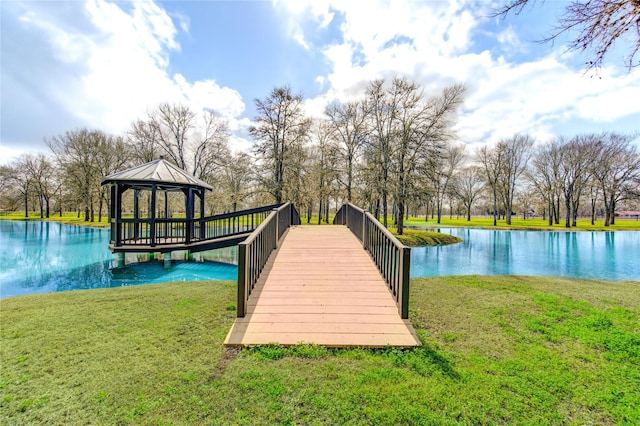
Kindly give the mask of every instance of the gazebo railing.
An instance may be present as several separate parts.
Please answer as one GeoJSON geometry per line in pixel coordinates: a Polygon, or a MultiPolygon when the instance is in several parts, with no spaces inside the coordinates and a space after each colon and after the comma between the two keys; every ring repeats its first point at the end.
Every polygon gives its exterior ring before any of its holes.
{"type": "Polygon", "coordinates": [[[252,232],[264,221],[274,208],[280,207],[282,203],[268,206],[200,218],[189,219],[183,218],[121,218],[116,226],[112,228],[112,243],[115,248],[130,245],[155,247],[164,245],[185,244],[243,234],[252,232]],[[115,239],[113,233],[115,227],[115,239]]]}

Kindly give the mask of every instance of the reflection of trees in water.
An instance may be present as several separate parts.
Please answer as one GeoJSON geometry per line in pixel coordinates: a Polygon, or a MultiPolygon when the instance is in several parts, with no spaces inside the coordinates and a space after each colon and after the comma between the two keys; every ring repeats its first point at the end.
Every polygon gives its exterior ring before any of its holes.
{"type": "Polygon", "coordinates": [[[583,232],[513,231],[457,229],[439,228],[439,232],[450,233],[464,239],[463,243],[447,246],[412,249],[412,277],[473,274],[490,275],[514,274],[521,275],[546,275],[618,280],[623,279],[639,280],[640,276],[637,260],[637,253],[640,248],[640,232],[629,231],[603,232],[583,232]]]}

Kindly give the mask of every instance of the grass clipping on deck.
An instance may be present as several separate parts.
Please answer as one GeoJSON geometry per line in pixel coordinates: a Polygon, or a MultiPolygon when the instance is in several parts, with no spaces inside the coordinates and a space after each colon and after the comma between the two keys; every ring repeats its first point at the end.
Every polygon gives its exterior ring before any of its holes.
{"type": "Polygon", "coordinates": [[[0,300],[1,339],[0,424],[259,424],[499,424],[510,423],[549,424],[640,424],[640,284],[534,277],[465,277],[412,279],[410,318],[425,346],[416,349],[344,350],[305,345],[286,348],[276,345],[240,350],[225,350],[222,342],[234,319],[235,282],[178,283],[17,297],[0,300]]]}

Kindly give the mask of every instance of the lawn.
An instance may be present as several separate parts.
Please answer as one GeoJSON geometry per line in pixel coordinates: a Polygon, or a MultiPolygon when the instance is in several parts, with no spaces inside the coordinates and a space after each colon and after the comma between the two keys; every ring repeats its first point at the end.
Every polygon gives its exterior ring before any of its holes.
{"type": "Polygon", "coordinates": [[[28,218],[25,218],[24,212],[6,212],[1,214],[0,215],[0,219],[11,220],[25,220],[50,221],[70,225],[75,225],[95,227],[108,227],[109,225],[107,214],[103,216],[100,222],[98,220],[98,215],[95,216],[95,222],[88,222],[84,220],[84,214],[81,214],[79,218],[76,212],[64,212],[61,217],[58,213],[51,213],[49,218],[41,217],[39,213],[30,212],[28,218]]]}
{"type": "Polygon", "coordinates": [[[291,348],[271,346],[240,350],[224,349],[222,342],[234,319],[235,283],[216,281],[166,284],[26,296],[0,300],[1,339],[0,424],[8,424],[346,424],[640,424],[640,282],[609,282],[559,278],[464,276],[412,280],[410,318],[425,346],[408,350],[328,349],[304,344],[291,348]]]}
{"type": "Polygon", "coordinates": [[[524,219],[521,217],[512,217],[512,225],[507,225],[505,220],[499,220],[496,227],[493,226],[493,217],[472,217],[470,222],[464,218],[451,218],[443,216],[439,225],[435,219],[425,221],[424,218],[413,217],[405,221],[405,226],[434,227],[473,227],[493,229],[536,230],[547,230],[562,231],[566,230],[577,231],[605,231],[628,230],[640,230],[640,221],[636,220],[622,219],[618,219],[615,224],[607,227],[604,226],[604,220],[597,220],[592,226],[590,219],[577,219],[577,227],[565,228],[563,219],[559,225],[548,226],[548,221],[536,218],[524,219]]]}

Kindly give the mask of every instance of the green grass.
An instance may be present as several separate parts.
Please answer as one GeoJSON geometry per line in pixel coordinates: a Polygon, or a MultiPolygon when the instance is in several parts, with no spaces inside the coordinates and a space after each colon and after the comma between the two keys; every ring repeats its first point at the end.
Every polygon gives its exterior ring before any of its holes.
{"type": "Polygon", "coordinates": [[[235,284],[231,282],[177,283],[15,297],[0,301],[1,337],[0,424],[356,424],[639,424],[640,411],[640,283],[533,277],[467,277],[412,279],[410,319],[425,346],[415,349],[329,349],[308,344],[287,348],[275,345],[239,350],[226,350],[221,344],[234,319],[235,284]]]}
{"type": "Polygon", "coordinates": [[[102,220],[98,222],[98,215],[95,216],[95,222],[88,222],[84,220],[84,214],[81,214],[78,218],[77,213],[69,212],[63,213],[62,217],[57,213],[51,213],[49,218],[41,217],[39,213],[30,212],[28,218],[25,218],[24,212],[7,212],[0,214],[0,220],[27,220],[48,221],[71,225],[75,225],[95,227],[109,227],[108,216],[103,214],[102,220]]]}
{"type": "Polygon", "coordinates": [[[598,220],[592,226],[590,219],[577,219],[577,227],[565,228],[563,219],[559,225],[548,226],[548,221],[540,219],[524,219],[513,216],[511,225],[507,225],[505,220],[499,220],[496,227],[493,226],[493,218],[489,217],[472,217],[470,222],[464,218],[451,218],[443,216],[439,225],[435,219],[425,221],[423,216],[422,218],[413,217],[405,221],[406,226],[452,227],[472,227],[496,229],[533,230],[551,230],[592,231],[638,230],[640,230],[640,221],[635,220],[621,219],[616,220],[616,224],[605,227],[604,220],[598,220]]]}

